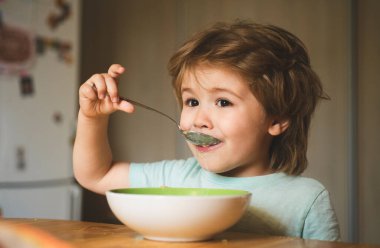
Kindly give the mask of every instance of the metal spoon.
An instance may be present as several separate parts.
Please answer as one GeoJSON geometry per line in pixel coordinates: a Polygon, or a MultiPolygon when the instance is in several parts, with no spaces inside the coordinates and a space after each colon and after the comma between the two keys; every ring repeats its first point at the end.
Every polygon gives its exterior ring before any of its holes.
{"type": "Polygon", "coordinates": [[[176,120],[164,113],[158,110],[143,104],[127,98],[119,96],[119,99],[124,100],[133,104],[149,110],[153,111],[166,117],[176,124],[179,130],[187,140],[195,145],[202,146],[206,146],[215,145],[221,142],[219,139],[203,133],[192,131],[188,131],[182,130],[176,120]]]}

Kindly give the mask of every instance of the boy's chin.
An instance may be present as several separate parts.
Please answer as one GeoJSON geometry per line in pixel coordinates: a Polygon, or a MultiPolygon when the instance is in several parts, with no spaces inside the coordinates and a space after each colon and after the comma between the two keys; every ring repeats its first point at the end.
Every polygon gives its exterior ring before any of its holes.
{"type": "Polygon", "coordinates": [[[201,167],[205,170],[212,173],[219,174],[223,174],[228,172],[228,170],[220,168],[217,167],[220,167],[220,163],[219,166],[215,166],[214,164],[210,163],[204,163],[200,162],[201,167]]]}

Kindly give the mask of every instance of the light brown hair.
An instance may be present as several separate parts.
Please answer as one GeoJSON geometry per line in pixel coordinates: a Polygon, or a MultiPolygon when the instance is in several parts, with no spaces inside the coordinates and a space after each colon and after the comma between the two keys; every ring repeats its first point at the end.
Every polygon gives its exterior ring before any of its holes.
{"type": "Polygon", "coordinates": [[[180,48],[171,58],[168,65],[169,72],[173,79],[172,83],[179,103],[182,103],[181,94],[181,84],[184,73],[205,62],[217,66],[225,66],[239,73],[250,85],[251,91],[265,109],[266,113],[277,118],[289,121],[289,127],[281,134],[273,139],[269,153],[272,168],[276,171],[282,171],[288,174],[295,175],[301,174],[307,167],[307,157],[306,157],[309,128],[311,117],[320,98],[329,99],[324,92],[319,77],[311,68],[309,56],[304,45],[296,36],[281,28],[271,25],[265,25],[243,21],[236,21],[230,24],[226,23],[219,23],[195,35],[180,48]]]}

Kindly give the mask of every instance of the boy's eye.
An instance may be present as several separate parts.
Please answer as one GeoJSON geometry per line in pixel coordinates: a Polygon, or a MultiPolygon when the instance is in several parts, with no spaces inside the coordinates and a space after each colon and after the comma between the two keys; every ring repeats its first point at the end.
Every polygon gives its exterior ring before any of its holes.
{"type": "Polygon", "coordinates": [[[220,99],[218,100],[217,101],[217,105],[220,107],[224,107],[231,106],[232,104],[231,102],[225,99],[220,99]]]}
{"type": "Polygon", "coordinates": [[[185,105],[188,106],[192,107],[200,105],[199,104],[199,102],[195,99],[188,99],[185,101],[185,105]]]}

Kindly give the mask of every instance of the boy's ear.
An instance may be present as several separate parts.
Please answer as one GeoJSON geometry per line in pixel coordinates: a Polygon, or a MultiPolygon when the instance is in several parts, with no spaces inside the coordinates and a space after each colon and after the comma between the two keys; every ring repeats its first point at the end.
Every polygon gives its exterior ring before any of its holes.
{"type": "Polygon", "coordinates": [[[287,119],[278,120],[274,119],[268,130],[269,134],[273,136],[276,136],[281,134],[289,127],[290,121],[287,119]]]}

